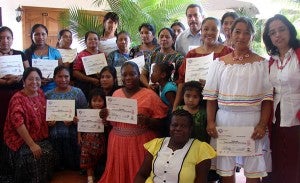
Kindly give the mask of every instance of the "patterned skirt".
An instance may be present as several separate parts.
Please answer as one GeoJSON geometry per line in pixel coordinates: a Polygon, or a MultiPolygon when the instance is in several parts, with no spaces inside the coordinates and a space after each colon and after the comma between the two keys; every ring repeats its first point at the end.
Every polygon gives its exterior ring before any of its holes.
{"type": "Polygon", "coordinates": [[[81,155],[80,160],[80,167],[85,169],[90,168],[95,168],[100,158],[105,154],[106,149],[106,145],[105,137],[104,133],[82,133],[81,155]]]}
{"type": "Polygon", "coordinates": [[[21,183],[25,182],[36,183],[45,183],[49,182],[52,176],[54,168],[54,163],[56,159],[53,150],[52,146],[48,140],[44,140],[36,143],[41,147],[42,151],[42,155],[39,159],[35,159],[30,148],[26,144],[22,145],[18,151],[13,151],[7,148],[8,150],[8,157],[9,165],[12,171],[13,181],[15,183],[21,183]]]}

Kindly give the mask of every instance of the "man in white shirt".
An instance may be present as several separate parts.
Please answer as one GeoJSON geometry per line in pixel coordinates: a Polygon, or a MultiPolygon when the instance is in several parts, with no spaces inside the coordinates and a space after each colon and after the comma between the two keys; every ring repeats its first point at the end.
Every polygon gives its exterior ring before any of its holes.
{"type": "Polygon", "coordinates": [[[189,28],[187,29],[178,36],[175,43],[175,49],[183,55],[185,56],[190,49],[201,45],[201,39],[200,41],[201,31],[200,33],[202,21],[204,18],[204,11],[201,5],[195,4],[191,4],[187,7],[186,11],[186,15],[189,28]]]}

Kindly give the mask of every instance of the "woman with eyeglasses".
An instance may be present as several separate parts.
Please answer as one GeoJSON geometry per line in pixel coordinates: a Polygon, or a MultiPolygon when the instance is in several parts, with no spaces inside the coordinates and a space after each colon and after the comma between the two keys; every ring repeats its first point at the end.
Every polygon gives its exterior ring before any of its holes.
{"type": "Polygon", "coordinates": [[[52,174],[55,160],[54,151],[48,139],[49,136],[48,125],[46,121],[46,99],[44,94],[40,87],[41,87],[42,75],[41,71],[37,68],[33,67],[29,67],[24,70],[22,80],[24,85],[23,89],[14,94],[10,101],[4,128],[4,139],[7,149],[9,166],[6,168],[12,170],[12,182],[18,183],[23,182],[29,182],[33,183],[44,182],[49,182],[52,174]]]}
{"type": "Polygon", "coordinates": [[[300,43],[298,38],[297,40],[297,32],[293,24],[283,15],[278,14],[267,20],[263,34],[263,40],[265,44],[267,52],[271,56],[270,61],[270,79],[274,89],[273,120],[271,134],[272,162],[272,183],[293,182],[293,183],[300,182],[300,178],[299,174],[300,170],[300,43]]]}

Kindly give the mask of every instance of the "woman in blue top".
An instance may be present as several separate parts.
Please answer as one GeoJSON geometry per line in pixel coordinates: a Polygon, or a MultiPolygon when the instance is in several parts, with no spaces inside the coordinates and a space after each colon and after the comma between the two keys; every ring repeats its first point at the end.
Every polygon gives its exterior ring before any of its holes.
{"type": "MultiPolygon", "coordinates": [[[[72,121],[48,121],[50,135],[49,136],[54,149],[57,153],[59,162],[58,163],[59,168],[66,168],[75,170],[80,168],[79,167],[80,151],[79,147],[77,143],[77,121],[76,120],[72,121]]],[[[70,85],[70,73],[67,67],[61,66],[57,66],[54,71],[54,80],[56,84],[56,88],[48,91],[45,95],[48,100],[75,100],[75,109],[82,109],[87,108],[87,101],[81,89],[74,87],[70,85]]]]}
{"type": "Polygon", "coordinates": [[[123,64],[125,62],[130,59],[131,59],[129,56],[129,50],[131,43],[131,41],[129,33],[125,31],[122,31],[117,34],[117,38],[116,42],[118,47],[118,50],[115,50],[108,54],[107,60],[107,64],[112,66],[115,67],[121,67],[123,64]]]}
{"type": "MultiPolygon", "coordinates": [[[[47,27],[41,24],[36,24],[32,27],[31,32],[31,39],[32,43],[30,47],[24,51],[25,54],[28,59],[30,66],[32,66],[32,59],[55,60],[58,60],[58,65],[62,65],[62,58],[60,52],[55,48],[50,46],[46,43],[48,34],[48,30],[47,27]]],[[[42,81],[42,88],[44,92],[45,92],[56,87],[52,79],[46,78],[45,79],[45,75],[42,81]]]]}

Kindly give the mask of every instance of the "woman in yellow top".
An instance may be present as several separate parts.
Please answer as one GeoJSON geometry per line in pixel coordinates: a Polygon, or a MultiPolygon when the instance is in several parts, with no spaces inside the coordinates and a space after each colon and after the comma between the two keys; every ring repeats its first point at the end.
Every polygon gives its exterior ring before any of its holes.
{"type": "Polygon", "coordinates": [[[193,118],[190,113],[182,109],[173,112],[170,127],[170,137],[154,139],[144,145],[147,152],[143,163],[135,178],[134,183],[174,182],[185,183],[189,182],[202,183],[207,182],[207,176],[211,163],[211,159],[215,157],[216,153],[211,146],[204,142],[191,138],[191,134],[193,126],[193,118]]]}

